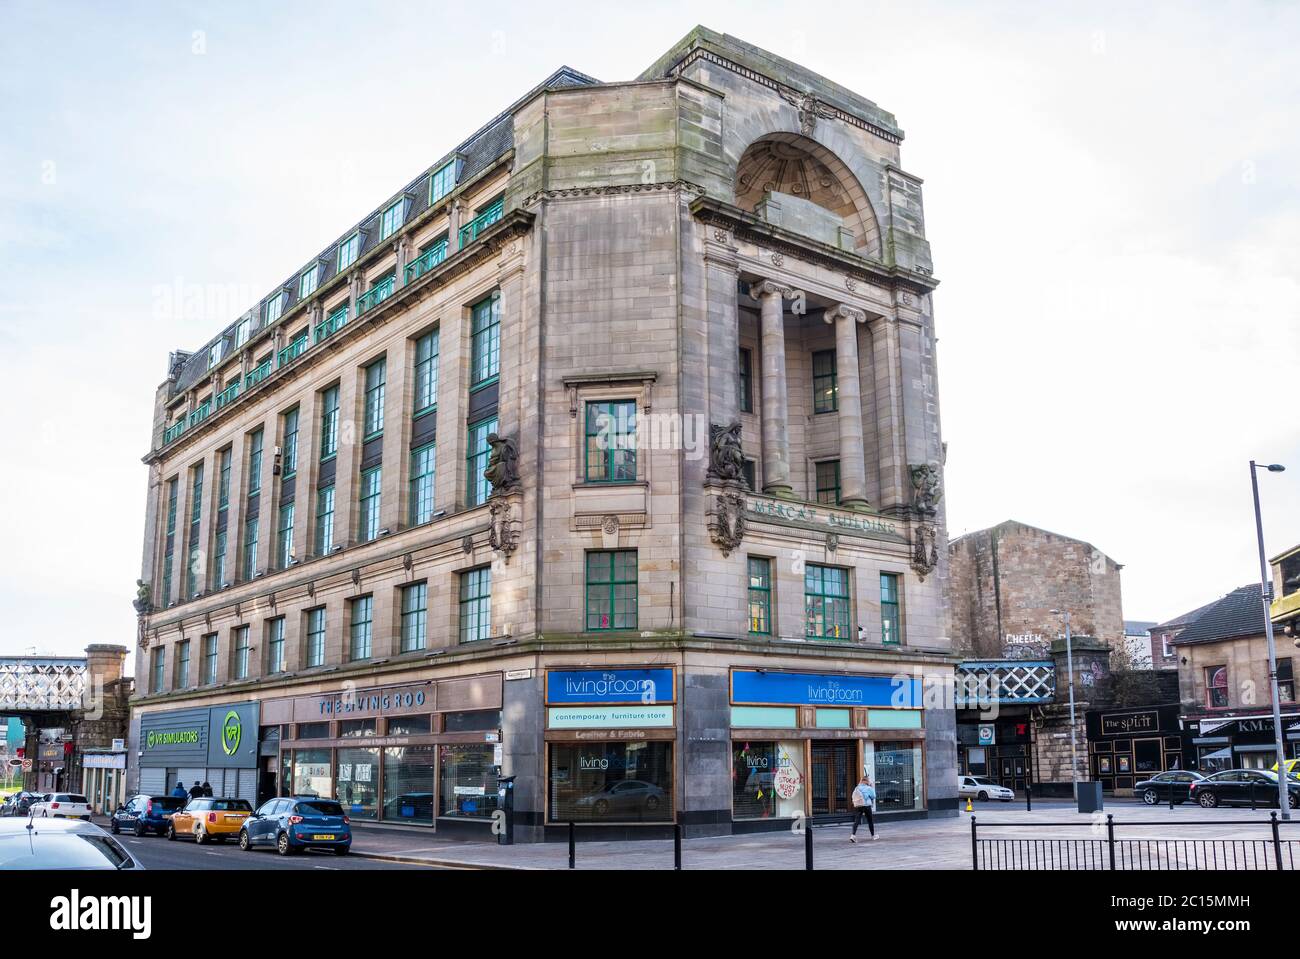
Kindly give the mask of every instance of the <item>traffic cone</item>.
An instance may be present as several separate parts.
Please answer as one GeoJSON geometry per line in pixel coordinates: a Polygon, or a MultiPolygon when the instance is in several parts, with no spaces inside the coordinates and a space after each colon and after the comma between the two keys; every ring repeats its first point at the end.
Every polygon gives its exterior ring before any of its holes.
{"type": "Polygon", "coordinates": [[[971,798],[968,795],[965,811],[969,813],[973,812],[973,807],[971,798]]]}

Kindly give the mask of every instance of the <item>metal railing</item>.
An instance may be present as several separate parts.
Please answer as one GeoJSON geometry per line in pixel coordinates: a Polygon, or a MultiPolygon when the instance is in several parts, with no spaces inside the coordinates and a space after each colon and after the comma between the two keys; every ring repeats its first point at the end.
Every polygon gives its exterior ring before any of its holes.
{"type": "Polygon", "coordinates": [[[446,257],[447,247],[446,243],[440,243],[419,256],[405,267],[405,282],[408,284],[415,280],[444,261],[446,257]]]}
{"type": "Polygon", "coordinates": [[[182,418],[164,430],[163,443],[168,444],[183,434],[187,426],[186,421],[182,418]]]}
{"type": "Polygon", "coordinates": [[[245,388],[251,388],[266,379],[271,374],[271,362],[269,357],[246,375],[244,383],[245,388]]]}
{"type": "Polygon", "coordinates": [[[188,420],[188,426],[193,427],[203,422],[211,412],[212,406],[211,399],[196,407],[189,415],[188,420]]]}
{"type": "Polygon", "coordinates": [[[306,351],[307,347],[307,335],[304,333],[296,337],[285,347],[278,352],[277,359],[277,367],[282,367],[286,365],[306,351]]]}
{"type": "Polygon", "coordinates": [[[1091,836],[1032,838],[1027,836],[999,837],[980,836],[981,831],[1078,827],[1078,822],[1002,823],[978,825],[976,817],[971,816],[972,869],[977,870],[1113,870],[1136,871],[1177,870],[1295,870],[1300,867],[1300,839],[1282,839],[1280,827],[1296,821],[1280,821],[1273,811],[1267,824],[1260,820],[1213,820],[1179,823],[1180,827],[1191,828],[1253,826],[1265,834],[1255,837],[1192,837],[1117,836],[1116,829],[1169,826],[1169,822],[1151,821],[1116,822],[1110,813],[1091,836]]]}
{"type": "Polygon", "coordinates": [[[314,340],[318,343],[332,335],[347,324],[348,320],[347,308],[337,310],[316,326],[314,330],[314,340]]]}
{"type": "Polygon", "coordinates": [[[218,394],[215,400],[215,406],[218,410],[231,403],[240,395],[242,384],[239,379],[235,379],[222,392],[218,394]]]}
{"type": "Polygon", "coordinates": [[[390,276],[374,286],[368,291],[357,298],[356,305],[356,312],[359,317],[391,296],[395,287],[395,278],[390,276]]]}
{"type": "Polygon", "coordinates": [[[500,220],[503,215],[503,204],[499,201],[461,228],[459,234],[459,244],[461,248],[477,239],[480,234],[489,226],[500,220]]]}

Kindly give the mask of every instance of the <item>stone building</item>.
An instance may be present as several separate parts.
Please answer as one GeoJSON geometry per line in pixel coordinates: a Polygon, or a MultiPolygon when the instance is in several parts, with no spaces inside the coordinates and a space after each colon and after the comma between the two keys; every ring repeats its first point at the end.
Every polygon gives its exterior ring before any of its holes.
{"type": "Polygon", "coordinates": [[[195,352],[174,352],[157,395],[150,448],[132,756],[142,788],[200,775],[219,789],[261,799],[290,790],[339,797],[354,819],[433,824],[440,832],[485,835],[499,801],[497,777],[511,777],[517,837],[534,841],[572,821],[608,835],[657,835],[676,820],[694,834],[773,827],[797,814],[844,815],[858,768],[876,773],[884,812],[939,816],[955,810],[953,709],[918,696],[928,678],[951,677],[940,426],[931,297],[935,287],[918,180],[900,165],[901,128],[886,110],[802,67],[734,39],[698,27],[632,82],[604,83],[562,67],[287,275],[284,283],[195,352]]]}

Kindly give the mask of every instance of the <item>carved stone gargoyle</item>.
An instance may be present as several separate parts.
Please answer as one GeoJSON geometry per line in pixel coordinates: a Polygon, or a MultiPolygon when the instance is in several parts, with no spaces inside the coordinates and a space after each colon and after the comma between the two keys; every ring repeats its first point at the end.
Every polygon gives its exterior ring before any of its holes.
{"type": "Polygon", "coordinates": [[[931,464],[910,464],[911,483],[913,488],[912,507],[924,515],[933,515],[942,496],[938,466],[931,464]]]}
{"type": "Polygon", "coordinates": [[[487,466],[482,476],[491,484],[492,490],[491,495],[505,494],[517,491],[521,486],[519,473],[517,444],[514,439],[492,433],[487,436],[487,442],[491,450],[487,466]]]}
{"type": "Polygon", "coordinates": [[[151,594],[151,585],[142,580],[137,580],[137,595],[133,605],[137,613],[142,616],[147,614],[152,611],[151,594]]]}
{"type": "Polygon", "coordinates": [[[710,423],[710,434],[709,465],[706,475],[708,479],[730,484],[743,484],[745,460],[743,454],[741,442],[741,432],[742,426],[739,420],[734,420],[728,427],[710,423]]]}

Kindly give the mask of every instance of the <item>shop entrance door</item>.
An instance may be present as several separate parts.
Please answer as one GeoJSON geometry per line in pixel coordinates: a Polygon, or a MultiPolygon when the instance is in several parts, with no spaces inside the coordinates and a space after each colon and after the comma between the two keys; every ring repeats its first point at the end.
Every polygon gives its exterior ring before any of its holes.
{"type": "Polygon", "coordinates": [[[814,816],[844,814],[851,812],[850,792],[856,784],[855,769],[856,743],[849,741],[813,742],[811,746],[812,812],[814,816]]]}
{"type": "Polygon", "coordinates": [[[1015,791],[1021,791],[1025,788],[1026,774],[1025,758],[1021,756],[1006,756],[1000,758],[1000,766],[998,780],[1000,784],[1015,791]]]}

